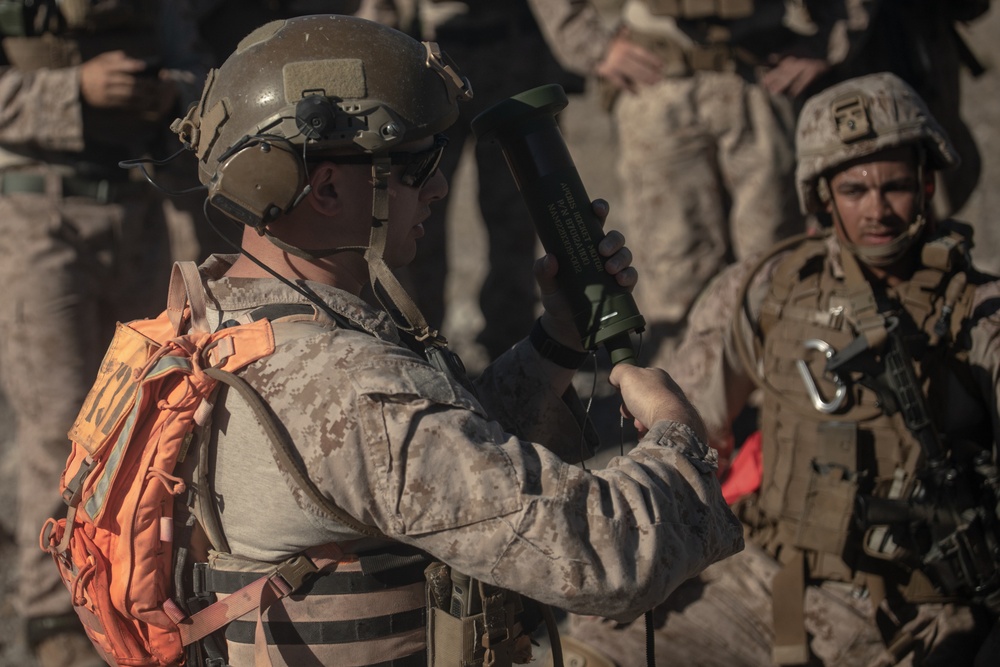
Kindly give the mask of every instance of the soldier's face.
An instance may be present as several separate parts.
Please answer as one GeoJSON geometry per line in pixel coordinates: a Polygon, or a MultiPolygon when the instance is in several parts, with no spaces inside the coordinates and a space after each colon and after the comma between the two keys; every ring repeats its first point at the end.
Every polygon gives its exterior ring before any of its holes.
{"type": "Polygon", "coordinates": [[[874,246],[890,243],[906,230],[919,212],[921,187],[914,152],[907,147],[882,152],[863,162],[852,163],[831,177],[830,182],[832,201],[827,203],[827,211],[842,223],[834,225],[838,236],[860,246],[874,246]]]}
{"type": "MultiPolygon", "coordinates": [[[[398,268],[409,264],[415,257],[417,240],[425,234],[423,223],[430,217],[430,204],[445,197],[448,191],[447,178],[436,168],[425,182],[412,185],[405,166],[393,166],[389,187],[390,202],[389,206],[390,218],[388,236],[385,254],[386,263],[392,268],[398,268]]],[[[433,150],[434,139],[428,138],[421,141],[406,145],[400,149],[420,155],[433,150]]]]}
{"type": "MultiPolygon", "coordinates": [[[[424,235],[423,223],[429,218],[431,203],[443,198],[448,192],[447,180],[438,169],[421,183],[413,183],[405,164],[391,166],[387,190],[389,202],[389,221],[383,259],[390,268],[399,268],[411,262],[415,256],[417,239],[424,235]]],[[[371,225],[373,180],[371,174],[371,167],[363,165],[340,165],[336,190],[340,195],[338,209],[339,220],[337,225],[321,225],[316,234],[334,234],[336,238],[326,239],[327,247],[363,246],[368,243],[371,225]]],[[[399,146],[394,152],[400,155],[412,154],[421,155],[434,147],[434,139],[427,138],[399,146]]],[[[319,241],[312,239],[310,247],[317,247],[319,241]]]]}

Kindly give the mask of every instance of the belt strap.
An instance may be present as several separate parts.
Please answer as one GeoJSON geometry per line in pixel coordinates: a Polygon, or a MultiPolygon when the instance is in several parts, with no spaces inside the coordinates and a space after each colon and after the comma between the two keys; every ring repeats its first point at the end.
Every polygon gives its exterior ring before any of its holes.
{"type": "MultiPolygon", "coordinates": [[[[423,557],[411,564],[383,573],[376,577],[364,572],[344,572],[336,571],[319,573],[303,586],[300,592],[318,595],[343,595],[375,592],[404,586],[423,581],[427,560],[423,557]]],[[[204,572],[204,592],[228,594],[233,593],[252,584],[263,575],[259,572],[246,572],[221,570],[210,567],[204,572]]]]}
{"type": "MultiPolygon", "coordinates": [[[[62,197],[82,197],[92,199],[100,203],[112,203],[121,199],[132,189],[133,184],[128,182],[120,182],[103,179],[90,180],[70,175],[64,175],[60,177],[62,197]]],[[[46,175],[34,173],[10,172],[3,175],[0,179],[0,194],[6,195],[18,193],[28,193],[43,194],[48,192],[46,175]]]]}
{"type": "Polygon", "coordinates": [[[809,651],[804,621],[804,612],[806,567],[804,553],[797,549],[792,560],[785,564],[775,577],[772,583],[773,618],[774,626],[773,659],[777,665],[802,665],[808,661],[809,651]]]}
{"type": "Polygon", "coordinates": [[[308,559],[305,555],[297,556],[280,565],[274,573],[260,577],[252,583],[229,596],[178,622],[178,627],[182,641],[185,646],[198,641],[235,620],[254,610],[258,610],[258,626],[267,607],[290,594],[300,587],[308,576],[316,572],[328,569],[347,558],[335,544],[329,544],[307,550],[308,559]]]}
{"type": "MultiPolygon", "coordinates": [[[[347,644],[370,641],[426,627],[426,607],[420,607],[412,610],[365,618],[337,621],[326,620],[311,622],[269,620],[263,628],[263,634],[267,645],[276,646],[323,644],[347,644]]],[[[255,621],[237,621],[230,624],[225,637],[231,642],[251,645],[255,643],[257,627],[255,621]]]]}

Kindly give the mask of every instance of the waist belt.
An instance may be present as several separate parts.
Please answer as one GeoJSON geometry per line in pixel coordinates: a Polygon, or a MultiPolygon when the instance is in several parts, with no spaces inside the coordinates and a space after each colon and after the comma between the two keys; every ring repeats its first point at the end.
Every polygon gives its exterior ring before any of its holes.
{"type": "MultiPolygon", "coordinates": [[[[106,179],[87,179],[72,175],[60,176],[61,192],[62,197],[82,197],[92,199],[99,203],[105,204],[120,201],[135,192],[140,184],[127,181],[113,181],[106,179]]],[[[48,176],[41,174],[12,172],[0,175],[0,194],[7,195],[18,193],[31,193],[44,194],[48,192],[48,176]]]]}
{"type": "MultiPolygon", "coordinates": [[[[400,567],[370,575],[359,572],[327,572],[315,575],[297,590],[297,594],[332,595],[345,595],[367,593],[401,587],[424,581],[424,571],[427,561],[422,559],[400,567]]],[[[196,575],[199,579],[196,583],[206,592],[231,594],[252,583],[262,576],[262,572],[227,571],[213,568],[196,568],[196,575]]]]}
{"type": "Polygon", "coordinates": [[[664,63],[664,77],[680,77],[687,76],[699,71],[724,72],[735,72],[756,63],[752,55],[727,43],[721,43],[682,45],[663,36],[634,32],[629,36],[632,41],[657,55],[664,63]]]}

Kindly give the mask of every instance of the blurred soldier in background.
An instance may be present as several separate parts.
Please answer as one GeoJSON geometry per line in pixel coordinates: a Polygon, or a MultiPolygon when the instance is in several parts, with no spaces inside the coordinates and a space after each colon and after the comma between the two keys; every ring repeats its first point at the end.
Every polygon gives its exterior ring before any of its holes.
{"type": "MultiPolygon", "coordinates": [[[[540,31],[527,0],[445,2],[440,0],[376,0],[367,2],[359,14],[399,28],[422,39],[435,41],[461,65],[476,86],[474,99],[463,107],[458,122],[447,132],[450,143],[440,167],[450,178],[456,173],[470,134],[469,122],[482,111],[505,98],[543,84],[560,83],[571,92],[582,89],[582,80],[560,69],[540,31]]],[[[486,228],[488,244],[488,267],[478,300],[485,322],[476,339],[484,348],[489,358],[493,360],[529,331],[536,316],[537,294],[529,271],[535,256],[536,236],[529,216],[498,147],[488,142],[474,147],[478,178],[478,204],[486,228]]],[[[447,208],[436,208],[425,225],[426,235],[416,257],[402,278],[432,326],[440,330],[446,316],[445,293],[448,266],[446,218],[447,208]]]]}
{"type": "MultiPolygon", "coordinates": [[[[200,180],[212,190],[211,204],[245,226],[242,254],[211,257],[188,282],[192,308],[183,330],[208,331],[255,321],[274,333],[272,353],[243,369],[244,391],[218,393],[210,432],[192,446],[212,462],[210,470],[189,470],[202,457],[189,451],[181,477],[200,486],[196,514],[214,547],[204,565],[206,592],[238,592],[245,578],[323,566],[294,596],[287,588],[258,622],[235,621],[226,631],[230,665],[249,665],[268,653],[276,665],[507,665],[530,661],[530,620],[500,588],[510,588],[559,607],[631,618],[697,570],[740,549],[742,532],[719,495],[713,453],[698,436],[699,421],[664,371],[620,364],[610,377],[637,421],[650,427],[638,447],[607,470],[590,473],[558,458],[557,450],[576,459],[581,435],[570,383],[585,354],[565,296],[554,283],[559,264],[550,256],[534,265],[545,309],[530,337],[510,349],[473,383],[468,384],[392,274],[414,257],[431,207],[447,194],[448,182],[437,167],[445,144],[438,135],[458,119],[458,103],[473,94],[468,81],[440,49],[380,25],[342,16],[311,16],[263,25],[209,79],[201,102],[171,127],[197,152],[200,180]],[[290,479],[255,405],[277,420],[290,454],[303,465],[290,479]],[[481,582],[478,598],[460,598],[459,571],[481,582]],[[365,284],[379,296],[378,306],[360,299],[365,284]],[[333,552],[335,567],[309,560],[333,552]],[[428,556],[457,569],[427,567],[428,556]],[[247,91],[282,91],[274,95],[243,95],[247,91]]],[[[631,287],[637,278],[622,236],[612,231],[595,247],[620,286],[631,287]]]]}
{"type": "MultiPolygon", "coordinates": [[[[657,652],[677,662],[715,667],[785,665],[995,665],[1000,651],[1000,543],[997,382],[1000,377],[1000,280],[977,271],[968,260],[972,232],[959,222],[936,220],[930,205],[937,171],[955,167],[959,159],[947,137],[915,92],[895,75],[883,73],[843,82],[808,100],[798,123],[796,184],[803,213],[815,214],[829,229],[825,235],[800,237],[732,267],[717,278],[693,308],[690,327],[671,370],[706,420],[713,445],[725,461],[733,448],[731,424],[756,387],[763,392],[759,437],[744,445],[730,472],[753,478],[735,507],[747,531],[748,549],[687,582],[653,615],[657,652]]],[[[625,626],[588,616],[573,619],[573,637],[622,666],[641,664],[645,644],[642,623],[625,626]]]]}
{"type": "Polygon", "coordinates": [[[974,78],[985,70],[959,31],[957,24],[971,21],[980,17],[989,9],[990,0],[954,0],[947,2],[932,0],[881,0],[873,16],[870,35],[859,55],[833,72],[837,80],[880,71],[893,72],[911,85],[926,102],[931,112],[948,134],[961,157],[961,163],[957,169],[939,174],[941,186],[935,198],[935,211],[941,218],[953,214],[962,208],[979,182],[982,164],[980,153],[973,136],[960,114],[960,72],[964,66],[974,78]]]}
{"type": "Polygon", "coordinates": [[[205,68],[194,44],[195,34],[186,2],[64,0],[60,2],[5,2],[0,5],[3,55],[0,70],[0,240],[0,365],[5,393],[16,417],[16,447],[20,454],[18,521],[19,569],[18,609],[26,622],[27,640],[42,666],[100,664],[80,630],[68,596],[47,555],[38,551],[38,528],[48,516],[66,512],[60,501],[52,507],[52,492],[68,455],[67,431],[86,394],[117,321],[133,318],[164,297],[169,259],[161,199],[144,183],[132,181],[117,161],[149,153],[167,120],[198,96],[205,68]]]}
{"type": "MultiPolygon", "coordinates": [[[[192,8],[202,42],[210,51],[212,64],[220,64],[236,47],[239,41],[257,27],[273,20],[312,14],[336,13],[353,14],[365,3],[370,3],[374,0],[199,0],[192,8]]],[[[179,193],[195,188],[196,190],[168,198],[165,203],[171,242],[171,255],[176,260],[201,260],[214,252],[231,252],[234,244],[239,242],[239,231],[225,227],[217,230],[204,223],[203,207],[204,193],[198,186],[195,160],[186,150],[157,172],[157,182],[170,192],[179,193]]]]}
{"type": "MultiPolygon", "coordinates": [[[[424,39],[434,39],[460,62],[476,83],[476,94],[472,103],[463,108],[458,122],[449,132],[451,146],[445,155],[441,169],[451,176],[458,168],[464,145],[470,136],[469,123],[477,114],[507,97],[546,83],[559,83],[570,93],[582,91],[583,78],[603,61],[608,43],[595,8],[589,1],[582,3],[586,11],[579,11],[571,0],[517,0],[501,3],[478,0],[447,2],[440,0],[364,0],[357,15],[401,28],[424,39]],[[587,46],[591,57],[571,63],[576,74],[571,73],[554,58],[550,38],[561,30],[600,38],[587,46]]],[[[498,148],[490,143],[474,146],[478,176],[478,203],[487,229],[489,268],[479,296],[485,324],[477,339],[491,358],[495,358],[524,334],[534,317],[537,302],[533,283],[521,277],[535,252],[535,232],[498,148]]],[[[404,278],[432,326],[440,327],[445,317],[445,290],[448,265],[445,210],[437,210],[427,225],[427,237],[404,278]]],[[[658,59],[639,47],[632,47],[633,58],[614,57],[605,67],[613,81],[644,78],[645,71],[657,67],[658,59]]]]}
{"type": "Polygon", "coordinates": [[[621,26],[615,33],[603,27],[588,0],[566,0],[538,13],[561,62],[577,71],[593,71],[620,94],[612,95],[620,145],[619,170],[623,191],[623,224],[637,243],[636,262],[647,276],[634,295],[648,323],[646,362],[663,367],[683,330],[689,308],[708,281],[727,264],[761,250],[803,227],[792,196],[794,100],[833,64],[848,59],[867,26],[870,1],[862,0],[628,0],[622,7],[621,26]],[[615,63],[631,64],[631,75],[607,70],[615,63]],[[659,66],[649,62],[639,45],[658,57],[659,66]]]}

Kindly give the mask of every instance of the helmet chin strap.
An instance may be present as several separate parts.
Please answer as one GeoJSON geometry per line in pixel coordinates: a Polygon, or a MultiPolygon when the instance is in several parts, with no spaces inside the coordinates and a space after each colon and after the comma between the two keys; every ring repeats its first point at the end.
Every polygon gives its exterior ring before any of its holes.
{"type": "Polygon", "coordinates": [[[384,256],[388,233],[389,217],[389,204],[388,185],[392,160],[387,156],[373,157],[372,171],[373,185],[372,221],[368,245],[309,250],[288,244],[261,228],[260,233],[266,236],[270,242],[280,249],[294,256],[311,261],[318,260],[343,251],[359,251],[364,253],[364,259],[368,265],[372,290],[376,298],[395,321],[397,312],[403,317],[404,322],[396,321],[396,325],[402,330],[412,335],[427,347],[445,348],[448,341],[436,330],[431,328],[418,308],[386,263],[384,256]]]}
{"type": "MultiPolygon", "coordinates": [[[[872,246],[863,246],[855,244],[847,239],[846,233],[842,234],[841,244],[860,260],[867,265],[881,268],[890,266],[904,257],[913,244],[921,234],[926,224],[926,216],[922,213],[917,215],[906,231],[887,244],[872,246]]],[[[843,233],[843,224],[834,205],[834,218],[841,227],[843,233]]]]}
{"type": "Polygon", "coordinates": [[[427,347],[447,347],[447,340],[436,330],[431,328],[418,308],[386,263],[384,255],[388,233],[389,219],[389,201],[388,186],[391,163],[389,156],[374,157],[372,168],[373,185],[372,224],[369,242],[364,254],[364,258],[368,264],[372,290],[375,296],[390,315],[394,317],[397,311],[406,321],[396,323],[401,330],[408,332],[427,347]]]}

